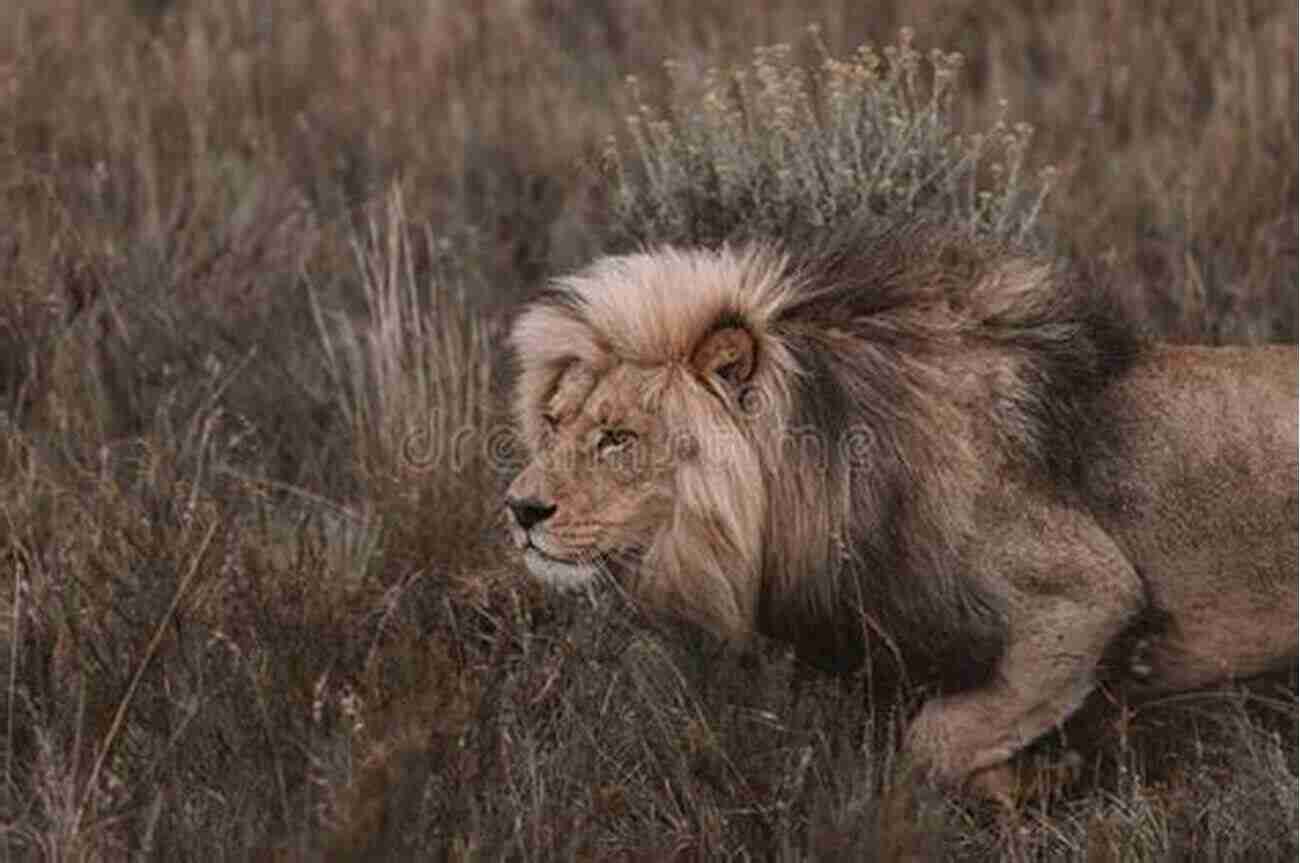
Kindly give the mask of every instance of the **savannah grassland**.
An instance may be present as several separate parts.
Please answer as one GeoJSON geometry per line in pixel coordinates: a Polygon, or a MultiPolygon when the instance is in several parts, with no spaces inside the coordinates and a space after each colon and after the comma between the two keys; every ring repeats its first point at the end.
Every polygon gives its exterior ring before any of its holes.
{"type": "Polygon", "coordinates": [[[925,202],[980,230],[1013,231],[1087,263],[1152,335],[1191,342],[1295,341],[1297,318],[1297,14],[1281,0],[1157,0],[1148,3],[954,0],[583,3],[579,0],[291,0],[215,3],[153,0],[5,0],[0,17],[0,860],[237,859],[784,859],[1295,860],[1297,827],[1296,705],[1290,688],[1210,693],[1131,711],[1109,703],[1033,753],[1023,772],[1040,790],[1012,820],[935,795],[892,795],[895,733],[908,701],[874,698],[869,679],[832,680],[795,666],[776,645],[737,660],[692,632],[651,619],[617,594],[555,598],[527,581],[502,544],[500,494],[517,462],[503,401],[511,373],[500,339],[511,310],[549,275],[637,241],[714,239],[831,221],[862,205],[890,215],[925,202]],[[849,144],[891,158],[864,168],[849,144]],[[923,59],[898,47],[906,24],[923,59]],[[930,102],[935,70],[951,101],[930,102]],[[853,50],[875,44],[880,65],[853,50]]]}

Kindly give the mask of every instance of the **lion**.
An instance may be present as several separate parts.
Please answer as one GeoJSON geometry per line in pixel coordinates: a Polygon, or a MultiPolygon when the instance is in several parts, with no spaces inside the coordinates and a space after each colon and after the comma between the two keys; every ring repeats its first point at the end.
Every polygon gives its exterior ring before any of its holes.
{"type": "Polygon", "coordinates": [[[1144,695],[1202,688],[1294,665],[1297,652],[1297,355],[1294,347],[1177,347],[1144,340],[1098,285],[1063,260],[935,224],[912,222],[882,230],[855,228],[796,249],[773,241],[715,248],[660,248],[605,257],[555,282],[517,317],[509,335],[519,364],[514,401],[517,423],[531,458],[506,493],[511,533],[532,575],[567,589],[612,576],[654,607],[679,614],[739,645],[763,635],[790,642],[807,661],[837,670],[857,667],[871,656],[887,655],[928,693],[905,731],[904,750],[935,782],[960,787],[1006,773],[1016,753],[1066,721],[1102,685],[1144,695]]]}

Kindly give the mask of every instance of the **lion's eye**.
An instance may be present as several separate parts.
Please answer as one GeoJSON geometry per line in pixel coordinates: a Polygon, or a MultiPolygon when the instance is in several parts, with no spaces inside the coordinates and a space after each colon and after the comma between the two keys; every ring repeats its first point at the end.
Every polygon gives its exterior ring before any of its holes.
{"type": "Polygon", "coordinates": [[[637,433],[623,429],[611,429],[603,431],[597,442],[597,452],[602,456],[609,456],[629,449],[637,440],[637,433]]]}

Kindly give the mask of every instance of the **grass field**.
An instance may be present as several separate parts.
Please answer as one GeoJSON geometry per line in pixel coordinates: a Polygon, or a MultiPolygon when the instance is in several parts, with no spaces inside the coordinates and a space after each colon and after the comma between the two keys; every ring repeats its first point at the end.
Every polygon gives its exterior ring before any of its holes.
{"type": "Polygon", "coordinates": [[[902,810],[888,796],[901,711],[864,697],[866,680],[825,678],[796,666],[777,644],[739,659],[612,596],[556,598],[529,582],[503,545],[500,496],[519,460],[504,402],[511,369],[500,345],[510,312],[549,276],[636,241],[703,241],[820,225],[864,205],[890,216],[918,205],[1073,256],[1119,289],[1129,313],[1155,337],[1192,343],[1295,342],[1297,329],[1297,12],[1281,0],[1158,0],[1149,3],[949,0],[586,3],[581,0],[276,0],[7,0],[0,29],[0,666],[0,860],[234,859],[1295,860],[1298,824],[1295,685],[1200,695],[1133,711],[1101,704],[1066,741],[1046,741],[1024,768],[1044,789],[1012,820],[935,795],[902,810]],[[851,153],[888,157],[866,169],[851,153]]]}

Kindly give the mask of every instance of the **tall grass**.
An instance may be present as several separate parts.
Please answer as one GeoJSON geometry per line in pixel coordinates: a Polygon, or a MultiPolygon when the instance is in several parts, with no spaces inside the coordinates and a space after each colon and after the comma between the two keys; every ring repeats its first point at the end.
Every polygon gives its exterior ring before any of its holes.
{"type": "Polygon", "coordinates": [[[546,276],[605,248],[644,240],[713,242],[755,232],[811,231],[866,208],[882,220],[921,207],[990,233],[1071,249],[1128,290],[1133,313],[1170,338],[1247,341],[1295,336],[1295,9],[1261,1],[1111,5],[841,3],[804,4],[775,0],[750,9],[715,0],[628,4],[285,0],[271,4],[12,2],[0,31],[0,598],[0,667],[4,673],[0,797],[0,855],[7,859],[421,858],[862,859],[864,851],[968,859],[1295,858],[1295,698],[1270,711],[1257,702],[1101,717],[1098,746],[1049,740],[1026,767],[1048,791],[1010,827],[940,796],[901,810],[889,793],[897,715],[864,700],[865,681],[811,676],[774,645],[743,662],[613,596],[553,598],[524,578],[499,543],[498,498],[515,460],[501,395],[510,370],[498,340],[509,309],[546,276]],[[894,41],[905,15],[918,27],[913,41],[894,41]],[[1060,169],[1045,200],[1038,171],[1060,169]]]}

